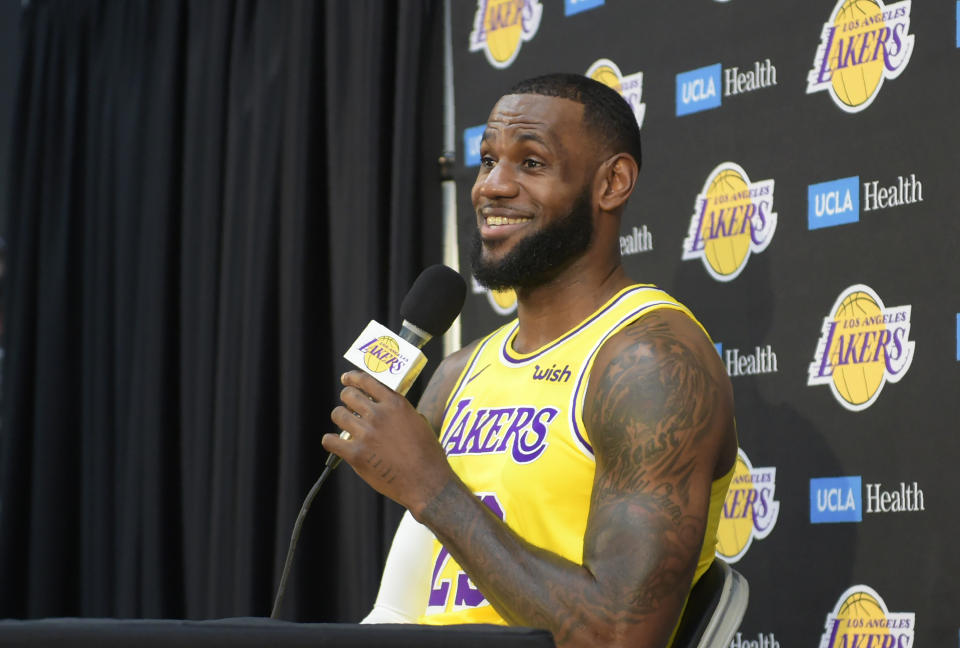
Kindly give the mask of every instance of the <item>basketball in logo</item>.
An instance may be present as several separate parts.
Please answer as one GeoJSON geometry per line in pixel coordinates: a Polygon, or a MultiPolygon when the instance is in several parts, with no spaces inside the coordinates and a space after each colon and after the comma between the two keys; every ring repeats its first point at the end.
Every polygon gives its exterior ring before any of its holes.
{"type": "Polygon", "coordinates": [[[915,39],[909,32],[911,0],[904,0],[886,4],[881,0],[839,0],[823,28],[812,66],[807,76],[807,94],[826,90],[837,106],[846,112],[853,113],[866,109],[878,95],[885,79],[896,79],[905,69],[910,59],[915,39]]]}
{"type": "Polygon", "coordinates": [[[748,515],[744,516],[736,515],[735,502],[755,500],[756,496],[751,479],[750,470],[742,456],[738,456],[734,472],[725,502],[725,511],[734,515],[723,515],[723,523],[718,526],[717,537],[717,553],[722,557],[729,560],[741,554],[745,549],[751,540],[754,528],[752,516],[748,515]]]}
{"type": "Polygon", "coordinates": [[[684,241],[682,259],[687,260],[700,259],[711,276],[718,281],[730,281],[736,278],[747,264],[750,254],[764,251],[772,240],[776,228],[777,214],[773,211],[774,179],[751,182],[745,170],[738,164],[728,161],[720,164],[711,171],[696,198],[687,237],[684,241]]]}
{"type": "MultiPolygon", "coordinates": [[[[883,78],[884,64],[884,56],[879,56],[855,65],[845,65],[841,58],[843,54],[841,46],[844,40],[836,40],[828,55],[833,74],[832,85],[838,99],[848,106],[859,106],[867,101],[876,91],[883,78]]],[[[878,24],[882,25],[882,10],[874,0],[847,0],[838,11],[833,25],[853,42],[868,42],[878,24]],[[857,23],[860,27],[847,28],[857,23]]]]}
{"type": "Polygon", "coordinates": [[[620,94],[628,103],[637,120],[638,127],[642,128],[646,106],[642,99],[643,83],[643,72],[639,71],[631,74],[624,75],[614,61],[606,58],[599,58],[585,71],[585,76],[605,85],[620,94]]]}
{"type": "Polygon", "coordinates": [[[779,502],[775,500],[776,474],[776,467],[753,467],[745,452],[740,448],[729,487],[721,512],[717,533],[716,555],[729,562],[736,562],[746,554],[754,539],[762,539],[768,536],[776,524],[779,510],[779,502]]]}
{"type": "Polygon", "coordinates": [[[497,68],[502,69],[510,66],[516,58],[520,50],[522,42],[531,40],[536,33],[541,19],[543,8],[539,0],[477,0],[477,11],[475,15],[473,31],[470,36],[470,51],[483,50],[489,63],[497,68]]]}
{"type": "Polygon", "coordinates": [[[488,291],[488,295],[491,305],[498,314],[504,315],[508,315],[516,310],[517,302],[517,297],[513,288],[506,288],[504,289],[492,289],[488,291]]]}
{"type": "Polygon", "coordinates": [[[916,615],[912,612],[890,612],[883,600],[877,592],[867,585],[856,585],[847,589],[839,598],[833,611],[827,615],[825,630],[820,643],[821,648],[851,648],[855,646],[889,646],[899,648],[911,648],[914,641],[916,615]]]}
{"type": "Polygon", "coordinates": [[[609,62],[605,62],[598,65],[592,66],[587,75],[594,80],[604,84],[618,92],[621,92],[621,86],[619,70],[615,70],[609,62]]]}
{"type": "MultiPolygon", "coordinates": [[[[701,225],[701,235],[705,241],[704,255],[708,263],[719,275],[730,275],[741,268],[750,250],[750,227],[734,220],[730,233],[722,237],[712,236],[711,228],[714,224],[706,218],[701,225]]],[[[745,214],[747,205],[751,203],[747,182],[736,170],[725,169],[714,178],[705,194],[712,207],[719,206],[729,212],[745,214]]]]}
{"type": "MultiPolygon", "coordinates": [[[[837,345],[829,358],[834,367],[833,379],[836,390],[842,398],[852,405],[861,405],[872,399],[885,380],[885,355],[882,349],[869,351],[862,360],[856,363],[845,362],[841,355],[843,348],[837,345]]],[[[879,339],[881,331],[887,330],[882,315],[882,308],[871,295],[863,291],[856,291],[846,296],[835,311],[833,318],[839,328],[847,326],[852,322],[857,322],[856,331],[866,339],[879,339]]]]}
{"type": "Polygon", "coordinates": [[[377,339],[377,344],[372,346],[364,355],[364,363],[371,372],[380,373],[389,369],[390,365],[383,360],[395,358],[399,355],[399,345],[396,340],[388,336],[382,336],[377,339]]]}
{"type": "MultiPolygon", "coordinates": [[[[889,633],[885,626],[886,612],[876,598],[866,591],[855,591],[846,597],[837,613],[837,618],[840,623],[834,645],[839,646],[854,645],[863,633],[865,627],[870,628],[871,634],[886,637],[889,633]]],[[[879,645],[884,645],[884,641],[879,641],[879,645]]]]}
{"type": "Polygon", "coordinates": [[[518,49],[522,34],[522,26],[520,20],[516,20],[511,24],[504,25],[499,21],[500,17],[515,12],[514,7],[518,4],[517,0],[489,0],[484,17],[484,28],[487,34],[487,46],[491,57],[499,64],[504,64],[512,58],[518,49]]]}
{"type": "Polygon", "coordinates": [[[853,284],[840,293],[824,319],[814,358],[808,369],[808,385],[828,385],[836,400],[849,411],[863,411],[876,401],[887,382],[899,383],[911,365],[916,344],[909,339],[912,307],[908,305],[885,307],[877,292],[864,284],[853,284]]]}

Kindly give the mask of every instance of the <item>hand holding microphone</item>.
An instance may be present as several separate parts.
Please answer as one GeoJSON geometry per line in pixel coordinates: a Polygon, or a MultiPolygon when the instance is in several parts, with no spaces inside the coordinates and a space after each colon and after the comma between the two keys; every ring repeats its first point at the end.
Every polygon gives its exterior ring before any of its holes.
{"type": "Polygon", "coordinates": [[[404,324],[399,337],[373,321],[344,355],[364,371],[349,371],[342,380],[345,387],[340,397],[344,404],[333,411],[330,418],[350,436],[327,434],[323,439],[324,448],[347,461],[362,478],[378,491],[399,502],[416,514],[424,503],[422,494],[432,491],[432,481],[446,480],[447,474],[424,474],[423,468],[447,466],[444,455],[429,424],[402,395],[422,369],[424,362],[419,348],[432,337],[443,333],[461,310],[465,293],[465,285],[460,275],[444,266],[432,266],[416,280],[401,307],[404,324]]]}
{"type": "MultiPolygon", "coordinates": [[[[343,356],[351,363],[400,395],[405,396],[425,365],[426,358],[420,349],[434,337],[439,337],[449,328],[463,307],[466,291],[465,281],[457,272],[444,265],[433,265],[424,270],[416,279],[401,304],[400,313],[403,320],[399,335],[394,334],[390,329],[372,320],[343,356]]],[[[340,455],[330,454],[325,465],[335,468],[339,464],[340,455]]],[[[340,437],[349,441],[350,432],[342,431],[340,437]]]]}
{"type": "MultiPolygon", "coordinates": [[[[401,314],[404,320],[399,337],[373,320],[344,356],[368,374],[357,371],[346,373],[341,381],[346,385],[341,397],[350,410],[342,406],[335,409],[332,417],[344,431],[341,439],[334,434],[326,434],[321,442],[330,453],[323,472],[306,497],[295,523],[270,618],[279,618],[285,590],[302,524],[310,505],[327,477],[344,455],[363,478],[381,492],[397,499],[393,494],[404,480],[395,484],[398,472],[395,467],[399,457],[404,465],[424,459],[407,456],[413,448],[439,448],[431,429],[425,442],[402,447],[399,453],[388,452],[380,429],[394,425],[401,427],[431,427],[412,407],[404,396],[426,363],[426,358],[420,350],[431,338],[442,335],[456,318],[464,303],[466,286],[461,276],[449,267],[434,264],[420,274],[401,304],[401,314]],[[393,485],[393,491],[387,492],[383,485],[393,485]],[[358,436],[351,440],[351,433],[358,436]]],[[[440,458],[445,466],[445,457],[440,449],[440,458]]],[[[409,486],[405,483],[400,492],[409,486]]]]}

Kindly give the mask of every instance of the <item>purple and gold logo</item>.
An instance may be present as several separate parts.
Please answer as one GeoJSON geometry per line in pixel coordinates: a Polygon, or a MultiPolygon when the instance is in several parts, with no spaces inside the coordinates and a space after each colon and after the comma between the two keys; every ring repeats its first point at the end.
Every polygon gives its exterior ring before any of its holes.
{"type": "Polygon", "coordinates": [[[401,355],[399,343],[394,338],[384,335],[370,340],[360,346],[358,350],[363,354],[364,365],[373,373],[379,373],[388,372],[392,374],[399,374],[410,361],[401,355]]]}
{"type": "Polygon", "coordinates": [[[911,306],[885,307],[878,294],[866,285],[858,284],[849,287],[840,294],[824,320],[814,359],[808,370],[808,385],[829,385],[836,400],[845,408],[852,411],[863,411],[875,402],[886,382],[898,382],[907,372],[914,356],[914,342],[909,339],[910,330],[911,306]]]}
{"type": "Polygon", "coordinates": [[[477,282],[475,278],[472,278],[472,294],[485,295],[490,306],[498,315],[504,316],[508,316],[514,313],[517,308],[517,298],[515,290],[509,287],[502,289],[489,289],[482,286],[477,282]]]}
{"type": "Polygon", "coordinates": [[[827,90],[836,105],[846,112],[853,113],[866,109],[876,97],[885,79],[896,79],[903,71],[909,62],[914,43],[914,35],[908,33],[910,25],[911,0],[904,0],[886,5],[880,0],[839,0],[829,19],[824,25],[812,68],[808,74],[807,94],[827,90]]]}
{"type": "Polygon", "coordinates": [[[737,561],[744,556],[754,540],[766,538],[776,525],[779,511],[779,501],[774,499],[776,486],[776,467],[753,467],[745,453],[740,448],[732,479],[723,506],[717,532],[717,544],[716,555],[731,563],[737,561]]]}
{"type": "Polygon", "coordinates": [[[483,50],[489,63],[499,69],[507,68],[514,62],[523,43],[531,40],[537,32],[542,15],[543,8],[539,0],[477,0],[477,9],[474,21],[474,26],[469,38],[469,52],[483,50]]]}
{"type": "Polygon", "coordinates": [[[717,166],[708,177],[701,192],[696,199],[687,237],[684,241],[682,260],[701,259],[708,273],[717,281],[730,281],[737,277],[746,265],[751,253],[759,253],[766,249],[773,237],[777,223],[777,214],[773,211],[774,179],[751,182],[743,168],[732,162],[724,162],[717,166]]]}
{"type": "Polygon", "coordinates": [[[440,443],[449,456],[499,454],[509,451],[513,460],[518,464],[526,464],[538,459],[549,444],[547,440],[549,424],[554,420],[559,412],[558,408],[548,407],[539,408],[524,406],[470,409],[471,399],[466,397],[450,407],[453,412],[449,424],[442,434],[440,443]]]}
{"type": "Polygon", "coordinates": [[[616,63],[609,59],[601,58],[594,62],[585,73],[586,76],[615,90],[627,101],[637,120],[638,127],[642,128],[646,106],[642,101],[643,81],[643,71],[627,75],[623,75],[616,63]]]}
{"type": "Polygon", "coordinates": [[[880,595],[868,585],[856,585],[849,588],[840,596],[833,611],[827,614],[824,631],[820,643],[820,648],[850,648],[854,646],[873,646],[879,648],[911,648],[914,642],[915,622],[915,614],[911,612],[890,612],[880,595]]]}

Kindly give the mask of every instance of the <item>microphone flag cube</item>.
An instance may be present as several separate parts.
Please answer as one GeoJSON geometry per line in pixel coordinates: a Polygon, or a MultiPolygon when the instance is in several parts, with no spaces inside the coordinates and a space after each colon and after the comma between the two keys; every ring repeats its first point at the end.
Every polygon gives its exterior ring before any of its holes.
{"type": "Polygon", "coordinates": [[[400,394],[405,395],[425,365],[427,360],[422,351],[386,327],[375,321],[371,321],[344,355],[349,362],[400,394]]]}

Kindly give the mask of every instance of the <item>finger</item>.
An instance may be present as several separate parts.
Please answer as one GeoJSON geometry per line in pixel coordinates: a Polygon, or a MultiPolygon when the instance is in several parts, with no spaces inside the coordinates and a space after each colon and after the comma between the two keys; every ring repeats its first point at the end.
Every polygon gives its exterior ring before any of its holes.
{"type": "Polygon", "coordinates": [[[354,412],[361,416],[369,416],[372,412],[374,403],[366,393],[355,387],[349,386],[341,390],[340,398],[344,405],[354,412]]]}
{"type": "Polygon", "coordinates": [[[350,450],[350,441],[342,438],[336,434],[332,433],[327,433],[322,437],[321,442],[322,446],[325,450],[342,458],[346,459],[346,454],[349,454],[350,450]]]}
{"type": "Polygon", "coordinates": [[[356,436],[363,433],[363,419],[355,415],[351,410],[342,405],[335,408],[331,413],[331,420],[342,430],[349,432],[351,435],[356,436]]]}
{"type": "Polygon", "coordinates": [[[396,394],[395,392],[384,385],[368,374],[357,370],[353,370],[342,375],[341,382],[346,386],[356,387],[365,393],[376,402],[380,402],[387,399],[396,394]]]}

